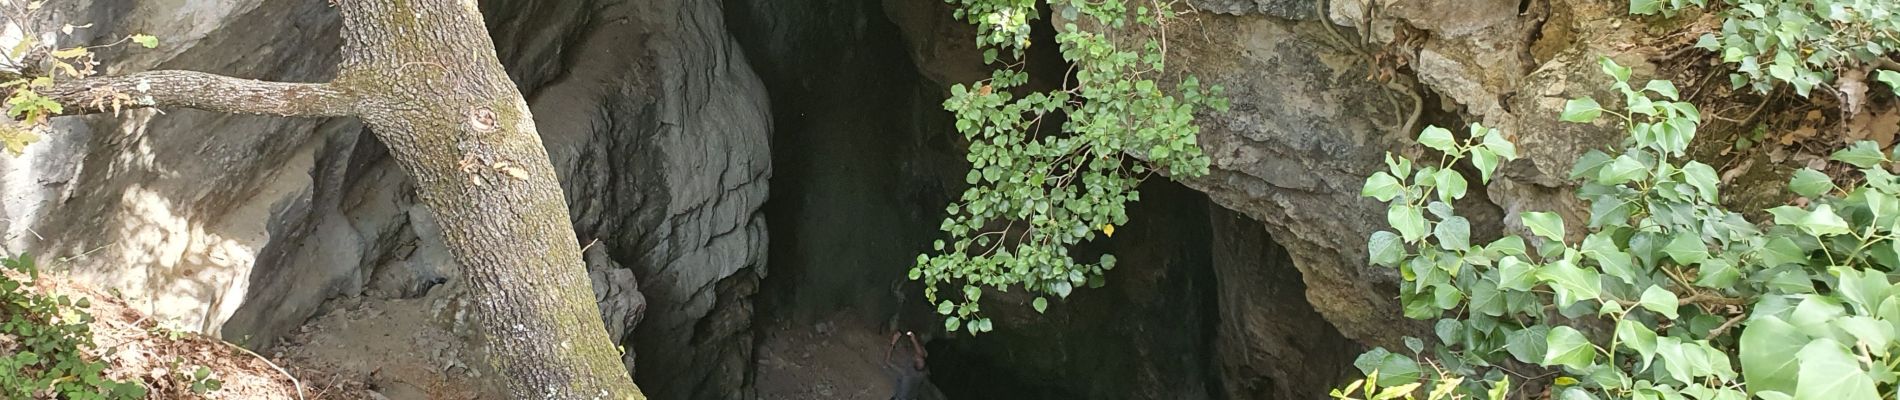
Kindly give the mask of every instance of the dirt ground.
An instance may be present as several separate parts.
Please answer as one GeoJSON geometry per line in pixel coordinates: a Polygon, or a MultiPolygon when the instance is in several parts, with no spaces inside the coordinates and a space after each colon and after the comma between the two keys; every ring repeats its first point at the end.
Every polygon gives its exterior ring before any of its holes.
{"type": "MultiPolygon", "coordinates": [[[[757,348],[757,392],[760,400],[885,400],[891,398],[895,376],[892,365],[907,356],[902,347],[891,358],[892,363],[886,363],[884,358],[890,337],[882,323],[861,320],[846,313],[835,313],[812,324],[775,323],[765,327],[766,334],[757,348]]],[[[935,387],[927,387],[923,399],[943,399],[935,387]]]]}
{"type": "MultiPolygon", "coordinates": [[[[351,400],[372,398],[363,384],[322,368],[277,362],[218,339],[160,328],[156,320],[133,308],[120,298],[55,274],[45,274],[24,289],[38,293],[88,299],[94,320],[90,325],[96,346],[91,354],[109,365],[104,375],[115,380],[137,379],[145,384],[151,399],[328,399],[351,400]],[[211,370],[209,377],[220,381],[222,388],[201,395],[191,392],[189,377],[200,365],[211,370]]],[[[12,353],[6,342],[0,339],[0,353],[12,353]]],[[[24,277],[11,271],[4,271],[17,279],[24,277]]]]}

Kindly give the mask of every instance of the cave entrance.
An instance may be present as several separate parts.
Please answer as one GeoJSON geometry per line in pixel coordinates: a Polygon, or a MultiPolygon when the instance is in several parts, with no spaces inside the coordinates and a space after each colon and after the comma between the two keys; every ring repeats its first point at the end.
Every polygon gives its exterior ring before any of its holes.
{"type": "Polygon", "coordinates": [[[868,0],[725,0],[727,21],[770,93],[774,118],[772,195],[765,208],[769,236],[768,273],[754,302],[758,312],[753,385],[762,399],[887,399],[893,382],[884,357],[893,330],[930,331],[931,380],[947,399],[1120,399],[1317,398],[1343,376],[1358,348],[1334,331],[1306,302],[1298,270],[1258,222],[1214,206],[1203,194],[1164,179],[1150,179],[1117,235],[1075,249],[1084,260],[1109,251],[1121,260],[1102,288],[1079,290],[1039,315],[1023,291],[985,293],[985,309],[997,323],[997,331],[977,336],[941,332],[942,320],[905,275],[917,255],[937,239],[944,206],[961,192],[967,164],[951,116],[940,109],[948,87],[927,77],[914,60],[957,59],[955,54],[914,54],[955,48],[919,47],[903,35],[933,29],[904,29],[919,15],[909,2],[868,0]]]}

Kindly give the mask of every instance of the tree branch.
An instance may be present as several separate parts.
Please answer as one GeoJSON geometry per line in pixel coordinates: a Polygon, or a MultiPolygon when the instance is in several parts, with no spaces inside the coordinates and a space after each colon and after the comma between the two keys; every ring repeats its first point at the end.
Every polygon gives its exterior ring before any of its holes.
{"type": "Polygon", "coordinates": [[[123,76],[89,78],[59,82],[48,88],[36,90],[39,94],[61,104],[63,108],[61,115],[71,115],[112,112],[122,109],[153,107],[183,107],[217,112],[302,117],[331,117],[348,116],[354,113],[358,97],[333,84],[266,82],[191,71],[166,70],[136,73],[123,76]]]}

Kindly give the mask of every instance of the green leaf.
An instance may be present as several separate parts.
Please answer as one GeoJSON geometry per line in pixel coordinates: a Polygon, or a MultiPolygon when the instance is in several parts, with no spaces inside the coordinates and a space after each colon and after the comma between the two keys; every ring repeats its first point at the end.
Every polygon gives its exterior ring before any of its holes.
{"type": "Polygon", "coordinates": [[[1374,348],[1355,359],[1354,366],[1366,375],[1372,375],[1376,370],[1378,379],[1378,387],[1390,387],[1404,385],[1420,381],[1421,371],[1415,361],[1403,355],[1392,353],[1382,348],[1374,348]]]}
{"type": "Polygon", "coordinates": [[[1722,289],[1730,288],[1740,277],[1741,271],[1736,268],[1733,262],[1720,258],[1713,258],[1702,261],[1699,267],[1699,276],[1695,282],[1697,286],[1722,289]]]}
{"type": "Polygon", "coordinates": [[[1507,336],[1506,345],[1506,350],[1517,360],[1525,363],[1538,364],[1544,361],[1547,350],[1547,338],[1550,328],[1544,325],[1535,325],[1524,329],[1510,332],[1507,336]]]}
{"type": "Polygon", "coordinates": [[[1446,129],[1434,126],[1427,126],[1423,131],[1418,139],[1419,143],[1428,147],[1447,153],[1453,153],[1456,149],[1456,144],[1451,132],[1446,129]]]}
{"type": "Polygon", "coordinates": [[[1480,171],[1481,183],[1488,183],[1499,162],[1498,156],[1491,150],[1487,148],[1474,148],[1470,153],[1471,161],[1474,167],[1480,171]]]}
{"type": "Polygon", "coordinates": [[[1811,295],[1806,295],[1801,302],[1794,307],[1789,315],[1789,321],[1796,329],[1809,336],[1820,337],[1826,337],[1832,334],[1829,327],[1831,321],[1844,315],[1845,311],[1843,307],[1831,297],[1811,295]]]}
{"type": "Polygon", "coordinates": [[[1858,141],[1846,149],[1838,151],[1831,156],[1833,160],[1847,163],[1863,169],[1876,167],[1886,158],[1872,141],[1858,141]]]}
{"type": "Polygon", "coordinates": [[[1538,273],[1539,280],[1550,282],[1552,287],[1557,293],[1556,299],[1558,307],[1567,307],[1577,301],[1598,299],[1600,292],[1600,276],[1595,270],[1579,268],[1565,258],[1539,268],[1538,273]]]}
{"type": "Polygon", "coordinates": [[[1689,161],[1682,169],[1685,175],[1685,181],[1697,189],[1704,201],[1713,203],[1717,201],[1719,179],[1714,169],[1708,165],[1694,161],[1689,161]]]}
{"type": "Polygon", "coordinates": [[[1896,95],[1900,95],[1900,72],[1882,69],[1877,71],[1876,76],[1877,80],[1886,84],[1894,91],[1896,95]]]}
{"type": "Polygon", "coordinates": [[[1392,205],[1388,210],[1387,219],[1388,224],[1398,230],[1401,236],[1405,242],[1414,242],[1426,235],[1426,221],[1421,211],[1414,205],[1392,205]]]}
{"type": "Polygon", "coordinates": [[[1361,192],[1362,196],[1375,198],[1382,202],[1388,202],[1403,192],[1404,186],[1394,177],[1384,172],[1378,172],[1367,178],[1361,192]]]}
{"type": "MultiPolygon", "coordinates": [[[[1661,95],[1671,100],[1679,100],[1679,94],[1673,82],[1666,80],[1651,80],[1646,83],[1644,89],[1661,95]]],[[[1635,0],[1638,1],[1645,1],[1643,0],[1635,0]]]]}
{"type": "Polygon", "coordinates": [[[1661,8],[1661,0],[1631,0],[1629,7],[1629,13],[1640,15],[1652,15],[1658,12],[1661,8]]]}
{"type": "Polygon", "coordinates": [[[1700,236],[1692,232],[1683,232],[1675,234],[1669,243],[1664,247],[1663,251],[1678,263],[1682,265],[1692,265],[1706,260],[1709,256],[1707,245],[1702,241],[1700,236]]]}
{"type": "Polygon", "coordinates": [[[1565,105],[1564,109],[1560,115],[1561,120],[1568,122],[1585,123],[1591,122],[1599,116],[1602,110],[1601,105],[1592,98],[1587,96],[1581,98],[1568,100],[1565,105]]]}
{"type": "Polygon", "coordinates": [[[1561,217],[1556,214],[1547,212],[1528,212],[1521,214],[1522,223],[1535,234],[1555,242],[1562,242],[1564,235],[1564,223],[1561,217]]]}
{"type": "Polygon", "coordinates": [[[1438,223],[1434,229],[1433,236],[1438,239],[1441,248],[1451,251],[1460,251],[1471,247],[1469,241],[1470,225],[1467,219],[1463,217],[1454,216],[1438,223]]]}
{"type": "Polygon", "coordinates": [[[1464,332],[1464,326],[1457,319],[1440,319],[1435,323],[1434,330],[1435,333],[1442,343],[1457,343],[1463,340],[1464,332]]]}
{"type": "Polygon", "coordinates": [[[152,35],[142,34],[134,34],[129,37],[130,40],[146,48],[154,48],[158,46],[158,39],[152,35]]]}
{"type": "Polygon", "coordinates": [[[1496,129],[1486,129],[1486,133],[1482,137],[1482,145],[1487,149],[1506,160],[1514,160],[1519,158],[1514,144],[1504,138],[1502,134],[1496,129]]]}
{"type": "Polygon", "coordinates": [[[1515,256],[1508,256],[1499,260],[1498,265],[1500,282],[1498,286],[1502,289],[1521,291],[1530,291],[1536,283],[1536,269],[1532,265],[1524,263],[1515,256]]]}
{"type": "Polygon", "coordinates": [[[1796,356],[1799,361],[1799,371],[1795,394],[1795,399],[1877,400],[1881,398],[1877,393],[1873,381],[1845,345],[1828,338],[1819,338],[1803,346],[1796,356]]]}
{"type": "Polygon", "coordinates": [[[1803,168],[1795,172],[1789,183],[1788,188],[1800,196],[1812,198],[1835,188],[1831,178],[1821,172],[1806,168],[1803,168]]]}
{"type": "Polygon", "coordinates": [[[1039,313],[1044,313],[1048,306],[1048,302],[1045,297],[1037,296],[1032,302],[1032,307],[1039,313]]]}
{"type": "Polygon", "coordinates": [[[1836,214],[1831,205],[1821,204],[1798,223],[1799,226],[1818,236],[1823,235],[1849,234],[1849,227],[1846,221],[1836,214]]]}
{"type": "Polygon", "coordinates": [[[1796,376],[1798,370],[1797,359],[1788,355],[1797,353],[1809,338],[1778,317],[1758,314],[1749,320],[1739,339],[1739,358],[1746,387],[1752,392],[1775,391],[1789,393],[1795,392],[1796,376]]]}
{"type": "Polygon", "coordinates": [[[1480,280],[1471,286],[1469,305],[1470,310],[1476,313],[1493,316],[1503,316],[1508,308],[1504,294],[1497,289],[1495,284],[1487,280],[1480,280]]]}
{"type": "Polygon", "coordinates": [[[1444,169],[1437,172],[1434,177],[1436,184],[1436,188],[1444,200],[1448,202],[1453,199],[1462,199],[1467,193],[1467,182],[1462,175],[1451,169],[1444,169]]]}
{"type": "Polygon", "coordinates": [[[1631,68],[1619,65],[1613,60],[1608,57],[1599,57],[1599,63],[1601,68],[1604,73],[1612,76],[1619,82],[1627,82],[1632,72],[1631,68]]]}
{"type": "Polygon", "coordinates": [[[1625,154],[1618,157],[1598,171],[1595,183],[1606,185],[1616,185],[1644,179],[1650,170],[1641,161],[1629,154],[1625,154]]]}
{"type": "Polygon", "coordinates": [[[1376,265],[1390,266],[1395,267],[1405,254],[1405,249],[1403,241],[1398,235],[1388,231],[1378,231],[1373,234],[1368,242],[1369,263],[1376,265]]]}
{"type": "Polygon", "coordinates": [[[1433,294],[1434,304],[1440,309],[1448,310],[1456,308],[1464,298],[1464,294],[1454,286],[1447,284],[1435,286],[1433,294]]]}
{"type": "Polygon", "coordinates": [[[1838,318],[1832,324],[1855,337],[1859,343],[1864,345],[1873,352],[1875,356],[1885,357],[1894,336],[1894,325],[1866,316],[1857,315],[1838,318]]]}
{"type": "Polygon", "coordinates": [[[1678,299],[1677,295],[1670,291],[1659,286],[1651,286],[1641,294],[1639,305],[1643,307],[1673,320],[1678,318],[1678,299]]]}
{"type": "Polygon", "coordinates": [[[1572,368],[1583,369],[1594,363],[1597,353],[1595,348],[1582,333],[1568,326],[1558,326],[1550,330],[1546,338],[1546,351],[1540,364],[1548,366],[1553,365],[1561,365],[1572,368]]]}
{"type": "Polygon", "coordinates": [[[1657,334],[1642,323],[1632,319],[1625,318],[1618,321],[1616,328],[1616,334],[1618,341],[1636,351],[1643,356],[1643,369],[1647,369],[1656,352],[1657,342],[1657,334]]]}

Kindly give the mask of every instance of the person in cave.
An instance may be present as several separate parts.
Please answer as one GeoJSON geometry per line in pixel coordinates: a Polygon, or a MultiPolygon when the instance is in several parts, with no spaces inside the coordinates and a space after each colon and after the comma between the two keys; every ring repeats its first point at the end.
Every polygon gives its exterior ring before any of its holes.
{"type": "Polygon", "coordinates": [[[925,360],[927,352],[913,331],[905,331],[901,333],[893,333],[886,354],[884,363],[894,372],[893,394],[890,400],[917,400],[923,397],[924,388],[928,375],[928,370],[925,360]],[[910,345],[909,362],[891,363],[891,357],[893,353],[900,345],[900,338],[907,338],[910,345]]]}

